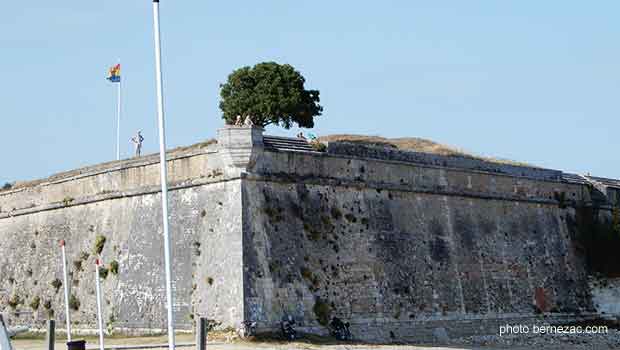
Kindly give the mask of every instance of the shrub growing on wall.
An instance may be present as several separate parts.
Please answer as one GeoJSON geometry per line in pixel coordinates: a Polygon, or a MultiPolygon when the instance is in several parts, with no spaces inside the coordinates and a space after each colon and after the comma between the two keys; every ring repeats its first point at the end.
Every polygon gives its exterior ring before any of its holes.
{"type": "Polygon", "coordinates": [[[119,271],[119,265],[118,261],[114,260],[110,263],[109,268],[110,272],[115,275],[117,275],[119,271]]]}
{"type": "Polygon", "coordinates": [[[34,310],[38,310],[40,303],[40,298],[39,296],[35,296],[31,301],[30,303],[30,307],[34,310]]]}
{"type": "Polygon", "coordinates": [[[97,235],[95,241],[94,249],[93,250],[95,254],[101,254],[101,252],[102,252],[106,242],[106,237],[102,235],[97,235]]]}

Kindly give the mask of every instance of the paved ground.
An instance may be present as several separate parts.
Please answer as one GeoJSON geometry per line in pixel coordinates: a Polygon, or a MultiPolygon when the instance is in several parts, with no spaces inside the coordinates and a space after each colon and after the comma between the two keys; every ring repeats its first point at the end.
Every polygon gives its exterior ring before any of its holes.
{"type": "MultiPolygon", "coordinates": [[[[392,345],[348,345],[344,344],[332,345],[316,345],[304,343],[270,343],[242,342],[228,343],[219,341],[209,343],[207,348],[211,350],[252,350],[256,349],[265,350],[274,349],[283,350],[288,349],[317,350],[363,350],[367,349],[380,350],[403,350],[407,349],[416,350],[437,350],[448,349],[452,350],[461,349],[475,349],[471,347],[443,347],[423,346],[401,345],[396,346],[392,345]]],[[[105,345],[111,345],[160,344],[165,345],[167,341],[166,336],[156,337],[106,338],[105,345]]],[[[40,337],[29,337],[25,339],[23,338],[14,339],[12,343],[15,350],[46,350],[44,339],[40,337]]],[[[195,340],[192,335],[181,334],[176,337],[177,344],[191,343],[195,340]]],[[[94,337],[81,337],[78,339],[86,339],[88,348],[96,347],[98,343],[98,339],[94,337]]],[[[65,340],[60,340],[56,342],[55,349],[60,350],[66,349],[65,340]]],[[[194,346],[188,347],[179,347],[179,349],[195,350],[194,346]]]]}
{"type": "MultiPolygon", "coordinates": [[[[490,350],[501,350],[508,349],[525,350],[533,349],[558,350],[605,349],[615,349],[615,346],[607,347],[598,343],[587,341],[585,337],[579,344],[573,344],[558,340],[549,342],[530,344],[500,344],[496,343],[485,345],[458,345],[445,346],[423,345],[361,345],[339,344],[324,344],[320,345],[301,342],[292,343],[272,342],[238,342],[228,343],[223,339],[219,339],[208,344],[207,348],[211,350],[267,350],[271,349],[286,350],[298,349],[303,350],[467,350],[471,349],[490,350]]],[[[112,337],[106,338],[105,345],[133,345],[162,344],[161,349],[167,349],[167,339],[164,335],[155,337],[134,337],[128,338],[112,337]]],[[[15,339],[11,342],[15,350],[46,350],[43,336],[29,336],[15,339]]],[[[193,335],[185,334],[179,334],[176,338],[178,345],[193,343],[194,339],[193,335]]],[[[97,349],[98,339],[94,337],[79,337],[86,340],[88,348],[97,349]]],[[[62,350],[66,349],[65,341],[61,339],[56,342],[55,350],[62,350]]],[[[179,346],[178,349],[196,350],[193,346],[179,346]]]]}

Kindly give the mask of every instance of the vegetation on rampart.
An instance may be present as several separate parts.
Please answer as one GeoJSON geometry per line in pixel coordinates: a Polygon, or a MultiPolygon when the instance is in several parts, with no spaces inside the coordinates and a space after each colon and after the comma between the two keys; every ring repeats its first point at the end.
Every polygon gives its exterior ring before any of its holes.
{"type": "Polygon", "coordinates": [[[581,206],[576,209],[575,219],[569,221],[569,225],[576,228],[576,239],[579,247],[583,252],[585,256],[588,268],[591,273],[599,273],[611,277],[620,277],[620,232],[620,208],[613,207],[611,215],[602,215],[599,208],[591,206],[581,206]]]}

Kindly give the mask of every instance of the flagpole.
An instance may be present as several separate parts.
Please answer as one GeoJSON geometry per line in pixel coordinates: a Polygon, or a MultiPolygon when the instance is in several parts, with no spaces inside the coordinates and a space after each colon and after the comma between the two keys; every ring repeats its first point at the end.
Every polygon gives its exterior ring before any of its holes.
{"type": "Polygon", "coordinates": [[[169,233],[168,212],[168,196],[167,181],[166,152],[165,131],[163,97],[163,87],[161,61],[161,44],[159,14],[159,0],[153,0],[153,15],[154,37],[155,50],[156,72],[157,108],[159,131],[160,157],[161,194],[164,243],[167,308],[169,350],[175,350],[174,323],[172,283],[170,237],[169,233]]]}
{"type": "Polygon", "coordinates": [[[122,78],[120,79],[118,83],[117,94],[117,120],[116,151],[116,159],[120,161],[120,130],[121,112],[122,90],[122,78]]]}

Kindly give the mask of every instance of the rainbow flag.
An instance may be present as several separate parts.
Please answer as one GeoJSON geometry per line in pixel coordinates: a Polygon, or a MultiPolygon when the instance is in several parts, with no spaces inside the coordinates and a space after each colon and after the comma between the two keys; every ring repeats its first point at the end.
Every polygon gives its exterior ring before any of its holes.
{"type": "Polygon", "coordinates": [[[116,83],[120,83],[121,79],[120,73],[121,69],[121,65],[120,64],[116,64],[116,65],[110,68],[109,70],[109,74],[107,78],[110,82],[116,83]]]}

